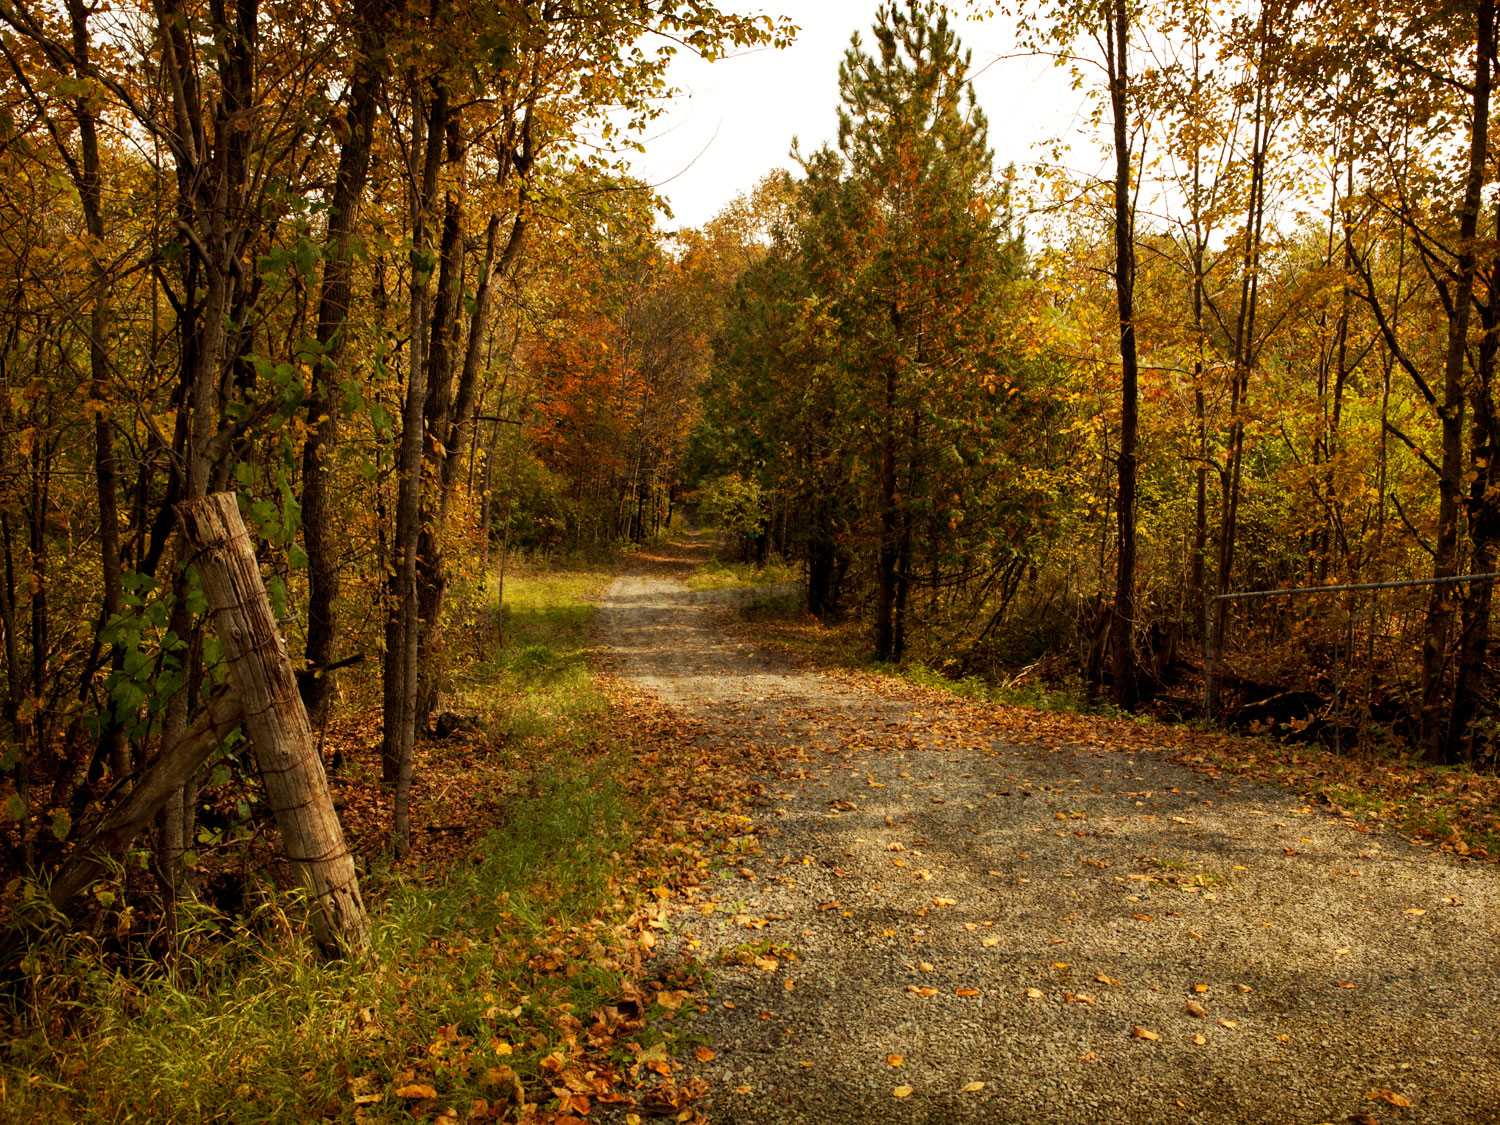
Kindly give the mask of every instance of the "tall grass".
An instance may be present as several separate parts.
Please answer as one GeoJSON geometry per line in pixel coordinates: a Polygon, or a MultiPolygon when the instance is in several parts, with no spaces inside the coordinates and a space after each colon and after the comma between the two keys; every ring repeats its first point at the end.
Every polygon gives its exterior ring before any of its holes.
{"type": "Polygon", "coordinates": [[[204,908],[186,911],[177,965],[124,967],[103,957],[95,940],[74,934],[30,951],[30,993],[16,993],[0,1061],[0,1120],[287,1122],[309,1120],[410,1120],[408,1105],[394,1091],[414,1077],[438,1091],[438,1108],[513,1096],[513,1086],[496,1087],[496,1063],[505,1063],[525,1082],[564,1033],[556,1016],[571,1009],[584,1017],[620,986],[618,967],[605,955],[570,959],[567,975],[538,978],[527,957],[558,942],[608,939],[608,925],[582,930],[623,905],[612,886],[637,818],[613,780],[623,763],[596,728],[608,705],[587,670],[593,598],[607,573],[524,574],[508,583],[507,641],[462,686],[492,716],[497,754],[524,774],[498,824],[469,861],[441,874],[379,870],[365,872],[366,895],[373,902],[371,961],[320,965],[293,931],[302,906],[290,895],[262,905],[249,917],[230,919],[204,908]]]}

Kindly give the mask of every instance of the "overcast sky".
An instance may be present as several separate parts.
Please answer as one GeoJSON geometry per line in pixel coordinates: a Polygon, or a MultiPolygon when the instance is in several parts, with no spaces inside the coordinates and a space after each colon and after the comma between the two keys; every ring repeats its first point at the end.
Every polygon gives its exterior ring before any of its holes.
{"type": "MultiPolygon", "coordinates": [[[[808,153],[836,136],[838,104],[837,71],[852,32],[858,30],[867,46],[878,0],[825,0],[773,3],[723,4],[732,10],[789,16],[801,29],[790,49],[750,51],[709,64],[683,53],[674,58],[669,79],[684,92],[645,134],[646,153],[633,161],[633,171],[656,186],[670,201],[675,219],[666,225],[700,226],[737,195],[753,187],[771,168],[790,165],[788,154],[794,135],[808,153]]],[[[1019,56],[1007,23],[997,19],[979,23],[953,17],[962,44],[972,51],[975,90],[990,123],[990,142],[998,167],[1014,161],[1019,167],[1050,153],[1044,143],[1055,136],[1075,136],[1084,110],[1083,96],[1070,88],[1069,76],[1046,59],[1019,56]]]]}

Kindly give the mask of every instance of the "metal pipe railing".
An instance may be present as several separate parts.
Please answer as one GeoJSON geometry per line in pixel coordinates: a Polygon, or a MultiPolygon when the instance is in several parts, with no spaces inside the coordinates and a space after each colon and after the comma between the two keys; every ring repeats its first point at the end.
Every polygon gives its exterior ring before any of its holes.
{"type": "Polygon", "coordinates": [[[1214,659],[1212,621],[1212,606],[1217,602],[1332,592],[1348,592],[1459,584],[1500,578],[1500,571],[1487,573],[1427,579],[1269,589],[1226,593],[1206,598],[1204,604],[1204,680],[1205,717],[1211,719],[1213,711],[1213,695],[1212,691],[1214,659]]]}

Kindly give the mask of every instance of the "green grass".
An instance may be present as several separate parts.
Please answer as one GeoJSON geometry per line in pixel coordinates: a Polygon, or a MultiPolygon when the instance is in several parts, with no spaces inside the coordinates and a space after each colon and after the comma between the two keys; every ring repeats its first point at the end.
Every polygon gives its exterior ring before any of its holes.
{"type": "Polygon", "coordinates": [[[763,565],[712,559],[699,565],[687,581],[689,588],[699,590],[795,583],[801,580],[801,571],[799,566],[775,558],[763,565]]]}
{"type": "Polygon", "coordinates": [[[301,910],[291,895],[264,905],[251,917],[230,919],[202,908],[189,912],[176,971],[112,963],[89,936],[69,935],[33,950],[0,1055],[0,1120],[285,1122],[310,1119],[355,1120],[355,1095],[379,1099],[359,1106],[360,1121],[410,1120],[413,1102],[394,1093],[403,1082],[429,1083],[440,1095],[434,1109],[505,1099],[511,1088],[500,1063],[533,1084],[540,1059],[563,1042],[569,1010],[583,1018],[618,991],[621,973],[606,954],[609,916],[627,907],[615,884],[640,818],[616,781],[626,762],[621,751],[599,751],[598,719],[608,706],[588,671],[593,598],[608,574],[598,572],[524,575],[509,585],[505,643],[465,687],[497,713],[493,725],[513,769],[528,771],[497,826],[472,857],[437,876],[381,871],[365,873],[364,890],[372,909],[373,963],[321,965],[290,931],[301,910]],[[565,948],[567,972],[538,975],[526,962],[539,949],[565,948]],[[513,1048],[508,1056],[495,1053],[496,1039],[513,1048]]]}

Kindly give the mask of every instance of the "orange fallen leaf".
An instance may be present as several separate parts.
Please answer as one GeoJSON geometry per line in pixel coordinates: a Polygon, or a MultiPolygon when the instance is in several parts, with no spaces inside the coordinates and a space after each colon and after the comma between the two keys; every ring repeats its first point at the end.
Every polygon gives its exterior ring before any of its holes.
{"type": "Polygon", "coordinates": [[[913,1087],[906,1085],[902,1085],[894,1088],[891,1095],[896,1098],[904,1098],[910,1096],[913,1092],[913,1087]]]}
{"type": "Polygon", "coordinates": [[[1400,1094],[1390,1090],[1377,1090],[1371,1091],[1366,1097],[1370,1100],[1380,1100],[1398,1108],[1412,1108],[1412,1102],[1400,1094]]]}
{"type": "Polygon", "coordinates": [[[1338,987],[1346,989],[1354,989],[1357,987],[1353,982],[1345,981],[1338,981],[1337,983],[1338,987]]]}
{"type": "Polygon", "coordinates": [[[1042,990],[1032,987],[1028,987],[1026,990],[1026,995],[1030,998],[1034,999],[1043,997],[1044,994],[1042,990]]]}
{"type": "Polygon", "coordinates": [[[892,1067],[898,1067],[902,1065],[904,1061],[903,1055],[893,1053],[887,1056],[888,1065],[892,1067]]]}
{"type": "Polygon", "coordinates": [[[1206,1037],[1200,1033],[1195,1033],[1193,1036],[1193,1042],[1197,1045],[1206,1045],[1208,1041],[1206,1037]]]}
{"type": "Polygon", "coordinates": [[[955,990],[955,995],[961,997],[972,997],[980,995],[980,990],[969,988],[959,988],[955,990]]]}
{"type": "Polygon", "coordinates": [[[1200,1004],[1190,999],[1185,1002],[1185,1010],[1191,1015],[1198,1018],[1206,1018],[1208,1014],[1207,1010],[1200,1004]]]}
{"type": "Polygon", "coordinates": [[[1094,979],[1100,983],[1113,986],[1117,986],[1120,982],[1116,979],[1112,978],[1101,972],[1097,974],[1094,979]]]}
{"type": "Polygon", "coordinates": [[[413,1099],[437,1098],[437,1092],[431,1085],[413,1083],[399,1087],[396,1091],[397,1097],[413,1099]]]}
{"type": "Polygon", "coordinates": [[[712,1061],[716,1056],[714,1051],[705,1046],[699,1046],[694,1053],[696,1059],[700,1062],[706,1063],[712,1061]]]}
{"type": "Polygon", "coordinates": [[[751,1087],[748,1085],[742,1085],[733,1086],[733,1092],[737,1094],[743,1095],[751,1093],[751,1087]]]}
{"type": "Polygon", "coordinates": [[[1138,1025],[1132,1027],[1132,1037],[1150,1041],[1156,1041],[1160,1039],[1159,1034],[1155,1032],[1138,1025]]]}
{"type": "Polygon", "coordinates": [[[1219,1026],[1232,1030],[1237,1028],[1237,1021],[1223,1018],[1220,1018],[1216,1021],[1219,1026]]]}
{"type": "Polygon", "coordinates": [[[1425,915],[1427,911],[1421,908],[1410,908],[1401,912],[1405,915],[1414,916],[1420,916],[1425,915]]]}
{"type": "Polygon", "coordinates": [[[960,1092],[969,1093],[978,1092],[984,1089],[985,1085],[983,1081],[976,1080],[967,1083],[961,1087],[960,1092]]]}

